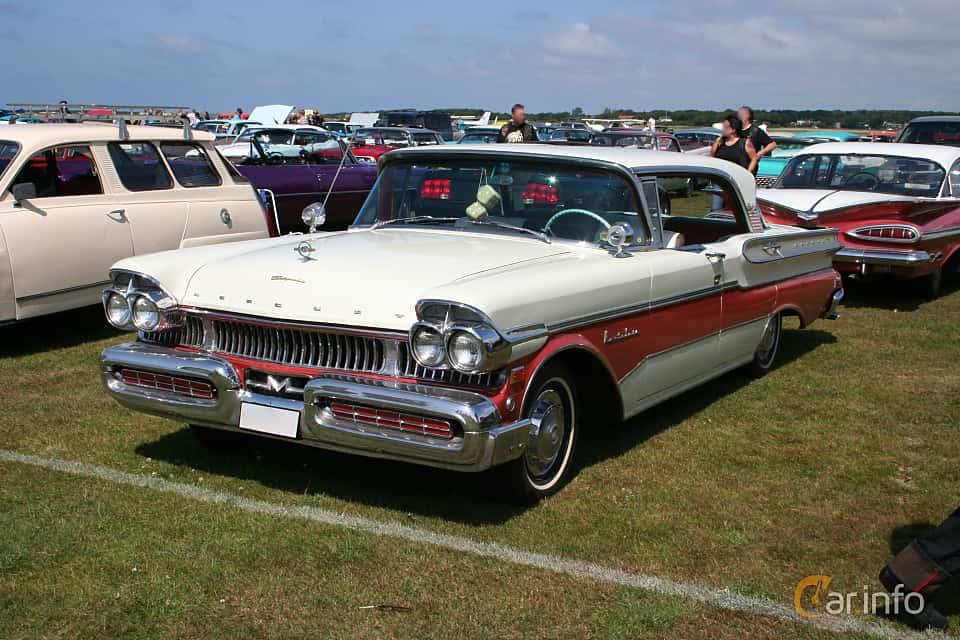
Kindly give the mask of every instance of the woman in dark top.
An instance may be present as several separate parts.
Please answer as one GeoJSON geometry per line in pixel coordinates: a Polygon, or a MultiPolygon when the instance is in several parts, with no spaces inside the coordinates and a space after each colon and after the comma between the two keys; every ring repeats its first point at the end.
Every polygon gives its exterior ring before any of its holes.
{"type": "Polygon", "coordinates": [[[722,122],[722,135],[715,142],[710,152],[711,156],[730,161],[738,164],[752,173],[756,172],[759,157],[752,143],[749,138],[741,136],[742,130],[742,124],[736,115],[729,115],[722,122]]]}

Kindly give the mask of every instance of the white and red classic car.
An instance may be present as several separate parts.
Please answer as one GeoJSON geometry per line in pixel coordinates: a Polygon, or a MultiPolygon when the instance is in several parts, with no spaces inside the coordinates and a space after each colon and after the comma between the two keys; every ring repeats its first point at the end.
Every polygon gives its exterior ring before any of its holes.
{"type": "Polygon", "coordinates": [[[103,302],[113,326],[139,329],[138,340],[104,350],[101,371],[107,391],[125,407],[190,423],[205,442],[239,431],[343,451],[466,471],[495,470],[512,497],[530,502],[557,490],[569,475],[579,430],[595,427],[598,415],[623,419],[733,369],[744,367],[759,375],[772,368],[780,344],[782,317],[795,315],[804,326],[821,317],[835,318],[843,289],[831,262],[838,245],[835,231],[767,225],[756,209],[754,177],[734,164],[707,158],[632,149],[530,145],[437,146],[394,151],[383,158],[377,183],[350,230],[280,238],[141,257],[118,262],[103,302]],[[688,177],[700,190],[690,197],[671,198],[658,182],[688,177]]]}
{"type": "Polygon", "coordinates": [[[828,143],[810,146],[789,163],[773,188],[759,191],[758,198],[761,210],[768,221],[811,227],[830,227],[838,229],[843,248],[835,255],[835,266],[840,272],[861,278],[889,275],[906,278],[922,278],[924,294],[935,298],[940,292],[944,271],[956,271],[960,263],[960,147],[894,143],[828,143]]]}

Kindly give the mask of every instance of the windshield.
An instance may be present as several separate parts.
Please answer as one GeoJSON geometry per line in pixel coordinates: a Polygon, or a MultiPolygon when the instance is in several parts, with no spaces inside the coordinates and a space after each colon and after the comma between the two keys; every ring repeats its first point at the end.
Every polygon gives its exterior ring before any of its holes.
{"type": "Polygon", "coordinates": [[[387,225],[428,224],[445,229],[518,234],[538,232],[551,238],[596,244],[602,241],[610,224],[628,221],[641,241],[648,236],[633,189],[625,177],[613,171],[545,161],[489,159],[484,158],[409,162],[395,161],[384,168],[354,223],[358,225],[387,225]],[[520,229],[507,229],[506,224],[520,229]]]}
{"type": "Polygon", "coordinates": [[[494,133],[484,134],[472,133],[468,133],[461,138],[460,143],[465,144],[471,144],[475,143],[480,144],[487,144],[496,143],[498,135],[494,133]]]}
{"type": "Polygon", "coordinates": [[[620,135],[598,134],[591,139],[590,144],[601,146],[632,147],[637,147],[650,149],[654,148],[652,136],[640,135],[620,135]]]}
{"type": "Polygon", "coordinates": [[[778,158],[791,158],[807,147],[812,145],[810,141],[777,139],[777,147],[770,153],[769,157],[778,158]]]}
{"type": "Polygon", "coordinates": [[[0,140],[0,175],[3,174],[19,150],[19,144],[11,141],[4,141],[0,140]]]}
{"type": "MultiPolygon", "coordinates": [[[[236,162],[246,165],[255,164],[339,164],[343,155],[342,144],[329,132],[310,130],[298,130],[280,133],[284,135],[268,135],[277,132],[254,131],[243,139],[238,139],[238,143],[225,148],[224,152],[236,162]]],[[[353,159],[348,156],[348,161],[353,159]]]]}
{"type": "Polygon", "coordinates": [[[255,139],[262,144],[292,144],[294,134],[293,131],[281,130],[260,130],[252,129],[244,132],[237,139],[237,143],[248,142],[252,139],[255,139]]]}
{"type": "Polygon", "coordinates": [[[960,121],[945,121],[941,122],[922,122],[909,124],[899,138],[898,142],[924,144],[933,144],[953,146],[960,146],[960,121]]]}
{"type": "Polygon", "coordinates": [[[944,169],[935,162],[921,159],[881,155],[825,155],[804,155],[794,158],[784,170],[779,187],[786,188],[826,189],[845,191],[861,191],[920,197],[938,197],[945,175],[944,169]]]}
{"type": "Polygon", "coordinates": [[[354,141],[364,144],[370,144],[394,146],[407,146],[409,142],[409,135],[404,131],[395,131],[380,129],[360,129],[354,135],[354,141]]]}

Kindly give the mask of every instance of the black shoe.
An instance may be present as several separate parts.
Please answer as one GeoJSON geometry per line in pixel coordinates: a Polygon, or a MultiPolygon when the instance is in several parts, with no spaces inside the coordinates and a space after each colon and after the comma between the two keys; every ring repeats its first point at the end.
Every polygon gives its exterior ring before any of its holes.
{"type": "Polygon", "coordinates": [[[946,631],[949,626],[949,621],[943,614],[936,610],[932,604],[927,603],[921,611],[916,614],[912,614],[905,611],[901,611],[900,620],[912,628],[919,630],[933,629],[935,630],[946,631]]]}

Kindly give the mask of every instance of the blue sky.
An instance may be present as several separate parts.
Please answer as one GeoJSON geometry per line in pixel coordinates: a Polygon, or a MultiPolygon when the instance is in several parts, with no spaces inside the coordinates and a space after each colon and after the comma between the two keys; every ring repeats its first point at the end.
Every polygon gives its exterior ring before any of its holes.
{"type": "Polygon", "coordinates": [[[747,3],[722,0],[647,2],[609,0],[485,2],[402,0],[227,1],[89,2],[50,0],[43,2],[0,2],[1,102],[70,100],[106,103],[185,105],[213,111],[273,103],[317,107],[326,112],[387,108],[475,106],[502,112],[517,100],[533,111],[616,108],[722,108],[748,103],[761,108],[871,108],[960,109],[960,86],[954,68],[960,47],[960,12],[941,0],[769,0],[747,3]]]}

